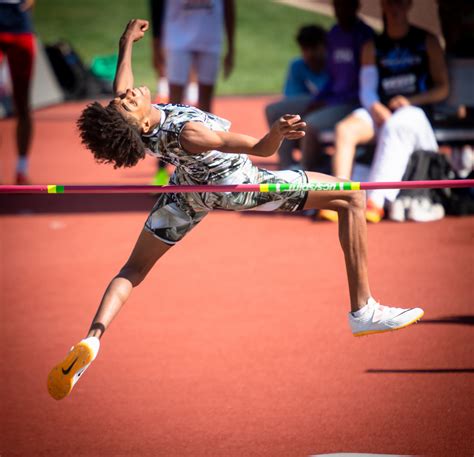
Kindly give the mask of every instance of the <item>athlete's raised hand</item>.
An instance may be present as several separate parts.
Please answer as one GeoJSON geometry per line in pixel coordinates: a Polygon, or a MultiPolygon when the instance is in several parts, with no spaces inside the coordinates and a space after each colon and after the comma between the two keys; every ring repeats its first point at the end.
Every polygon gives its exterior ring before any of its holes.
{"type": "Polygon", "coordinates": [[[131,19],[128,23],[123,34],[122,33],[122,38],[135,42],[143,38],[144,34],[149,28],[149,23],[147,20],[139,19],[131,19]]]}
{"type": "Polygon", "coordinates": [[[303,138],[305,134],[304,130],[307,124],[301,119],[300,115],[286,114],[278,119],[273,125],[271,129],[277,130],[280,135],[287,139],[292,140],[303,138]]]}

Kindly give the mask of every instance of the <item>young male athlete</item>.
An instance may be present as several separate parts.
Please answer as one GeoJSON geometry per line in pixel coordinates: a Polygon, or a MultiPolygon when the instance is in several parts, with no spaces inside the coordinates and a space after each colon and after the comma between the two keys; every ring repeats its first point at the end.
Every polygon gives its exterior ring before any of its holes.
{"type": "MultiPolygon", "coordinates": [[[[171,163],[177,167],[170,183],[182,185],[213,184],[330,182],[337,179],[322,174],[299,171],[268,171],[254,166],[247,155],[270,156],[277,151],[283,139],[295,139],[303,137],[305,124],[298,115],[286,115],[274,123],[267,134],[259,140],[250,136],[229,132],[230,122],[192,107],[180,105],[151,105],[149,90],[145,87],[134,88],[131,64],[133,42],[140,40],[148,28],[148,21],[136,19],[129,22],[120,40],[118,68],[114,85],[116,97],[105,107],[96,102],[86,108],[78,121],[82,141],[93,153],[97,161],[111,163],[116,167],[134,166],[147,153],[171,163]]],[[[422,318],[423,310],[419,308],[404,309],[382,306],[372,298],[368,280],[365,210],[365,194],[360,191],[291,191],[279,193],[175,193],[161,194],[151,212],[128,260],[107,287],[86,338],[73,347],[67,356],[49,373],[48,390],[55,399],[64,398],[97,355],[100,345],[99,340],[136,286],[141,283],[158,259],[181,239],[213,209],[280,211],[293,211],[316,208],[335,209],[339,215],[339,237],[344,253],[349,285],[351,308],[349,321],[353,334],[357,336],[400,329],[422,318]]]]}

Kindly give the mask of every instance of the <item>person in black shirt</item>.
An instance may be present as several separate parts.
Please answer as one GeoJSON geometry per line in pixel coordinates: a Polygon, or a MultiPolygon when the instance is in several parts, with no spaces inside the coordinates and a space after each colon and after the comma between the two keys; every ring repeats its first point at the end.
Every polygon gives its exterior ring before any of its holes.
{"type": "MultiPolygon", "coordinates": [[[[355,154],[356,146],[376,139],[376,151],[369,178],[370,181],[397,181],[401,179],[411,154],[417,149],[430,150],[438,149],[433,131],[425,113],[429,111],[431,104],[441,101],[447,97],[449,90],[448,76],[443,51],[436,36],[409,23],[408,15],[412,0],[380,0],[385,20],[385,29],[383,33],[365,45],[362,52],[362,66],[360,74],[360,101],[363,107],[353,112],[336,126],[336,152],[333,158],[333,174],[341,178],[350,178],[355,154]]],[[[399,190],[372,191],[368,193],[367,221],[378,222],[383,216],[385,199],[393,203],[399,190]]]]}

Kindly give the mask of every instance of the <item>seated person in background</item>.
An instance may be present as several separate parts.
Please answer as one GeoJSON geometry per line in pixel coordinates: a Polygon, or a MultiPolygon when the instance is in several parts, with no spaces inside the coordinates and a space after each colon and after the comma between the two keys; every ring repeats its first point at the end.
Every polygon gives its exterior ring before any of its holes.
{"type": "Polygon", "coordinates": [[[303,168],[320,172],[326,159],[320,140],[320,132],[324,130],[333,129],[336,123],[360,106],[358,97],[359,83],[360,55],[363,45],[374,37],[374,33],[371,28],[358,18],[359,0],[334,0],[333,4],[337,23],[327,34],[326,45],[327,49],[326,66],[330,81],[306,108],[304,118],[307,125],[306,135],[302,142],[303,168]]]}
{"type": "MultiPolygon", "coordinates": [[[[275,121],[288,112],[300,113],[304,111],[315,95],[319,93],[329,80],[324,70],[325,60],[325,38],[326,32],[321,27],[314,25],[310,25],[301,27],[296,38],[301,51],[301,56],[292,60],[289,65],[284,88],[284,99],[266,106],[266,118],[270,127],[275,121]]],[[[297,144],[295,140],[285,140],[279,151],[279,167],[284,170],[295,166],[297,162],[291,155],[297,144]]]]}
{"type": "MultiPolygon", "coordinates": [[[[424,111],[416,106],[423,106],[428,110],[430,104],[441,101],[448,96],[449,86],[447,71],[441,46],[437,38],[430,33],[409,24],[408,14],[412,0],[380,0],[385,20],[385,29],[382,35],[378,36],[364,46],[362,56],[362,66],[360,74],[360,99],[363,107],[355,111],[336,126],[336,152],[333,158],[333,174],[341,178],[350,178],[357,144],[365,144],[377,137],[375,156],[368,181],[397,181],[401,180],[411,154],[416,150],[425,150],[436,151],[438,147],[431,125],[424,111]]],[[[385,199],[393,203],[398,193],[398,189],[368,191],[367,221],[378,222],[383,216],[385,199]]]]}

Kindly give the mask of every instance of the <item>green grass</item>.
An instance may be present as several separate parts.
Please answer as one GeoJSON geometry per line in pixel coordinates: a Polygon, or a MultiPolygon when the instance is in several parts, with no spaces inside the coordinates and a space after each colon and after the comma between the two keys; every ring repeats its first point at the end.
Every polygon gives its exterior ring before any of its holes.
{"type": "MultiPolygon", "coordinates": [[[[218,94],[256,94],[281,92],[288,61],[298,53],[298,47],[295,41],[296,32],[300,26],[311,23],[316,23],[328,28],[333,22],[331,18],[276,3],[270,0],[236,0],[237,16],[235,68],[229,80],[219,79],[217,87],[218,94]]],[[[63,38],[72,44],[87,65],[94,56],[112,54],[116,52],[118,39],[130,18],[149,18],[148,1],[114,0],[80,0],[76,2],[69,0],[41,0],[36,3],[34,14],[35,28],[43,43],[50,43],[63,38]]],[[[151,35],[146,35],[144,39],[135,45],[133,63],[136,82],[155,89],[155,78],[151,63],[151,35]]]]}

